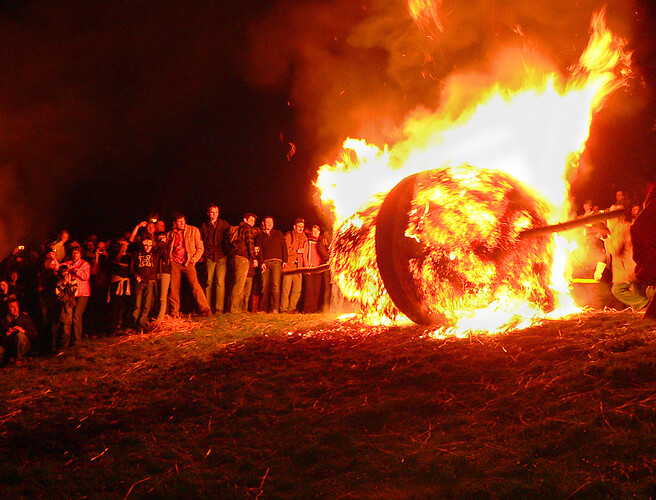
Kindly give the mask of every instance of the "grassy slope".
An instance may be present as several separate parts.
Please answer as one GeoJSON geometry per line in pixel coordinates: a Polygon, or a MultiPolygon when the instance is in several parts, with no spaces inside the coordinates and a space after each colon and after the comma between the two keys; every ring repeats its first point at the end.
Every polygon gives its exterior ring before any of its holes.
{"type": "Polygon", "coordinates": [[[656,495],[656,436],[656,326],[649,327],[633,314],[608,312],[557,322],[499,336],[443,340],[429,339],[422,328],[374,328],[338,323],[328,316],[250,316],[170,323],[167,329],[148,335],[95,340],[62,358],[33,358],[25,369],[8,368],[0,372],[0,496],[119,498],[304,498],[415,498],[419,497],[548,498],[650,497],[656,495]]]}

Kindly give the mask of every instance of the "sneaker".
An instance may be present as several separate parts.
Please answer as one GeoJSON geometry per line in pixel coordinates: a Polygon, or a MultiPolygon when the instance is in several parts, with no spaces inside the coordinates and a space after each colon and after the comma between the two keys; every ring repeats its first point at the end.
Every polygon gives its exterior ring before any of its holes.
{"type": "Polygon", "coordinates": [[[211,309],[207,309],[201,312],[201,314],[202,316],[207,317],[212,317],[212,314],[211,309]]]}

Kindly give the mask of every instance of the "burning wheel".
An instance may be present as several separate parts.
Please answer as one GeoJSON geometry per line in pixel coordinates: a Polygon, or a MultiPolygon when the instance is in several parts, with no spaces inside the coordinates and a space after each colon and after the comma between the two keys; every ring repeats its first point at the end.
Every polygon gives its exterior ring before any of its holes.
{"type": "Polygon", "coordinates": [[[397,308],[416,323],[450,326],[462,317],[493,304],[520,301],[545,312],[554,308],[554,298],[549,286],[553,243],[551,238],[520,239],[522,231],[546,225],[544,217],[546,207],[509,175],[464,165],[423,172],[405,178],[390,191],[381,206],[376,219],[375,245],[378,267],[386,290],[397,308]]]}

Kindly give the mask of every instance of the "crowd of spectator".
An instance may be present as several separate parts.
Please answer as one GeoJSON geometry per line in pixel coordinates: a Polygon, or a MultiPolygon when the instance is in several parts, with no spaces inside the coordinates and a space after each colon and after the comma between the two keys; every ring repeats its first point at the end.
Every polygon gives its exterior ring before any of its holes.
{"type": "MultiPolygon", "coordinates": [[[[588,225],[585,230],[586,244],[579,252],[574,252],[578,259],[573,282],[590,282],[596,286],[583,299],[584,305],[600,308],[606,306],[619,308],[630,307],[637,311],[647,311],[656,285],[656,272],[652,278],[645,273],[645,268],[651,268],[656,260],[656,245],[646,251],[642,251],[640,241],[654,232],[651,202],[654,185],[650,184],[643,204],[630,197],[623,191],[617,191],[615,202],[606,210],[624,215],[588,225]],[[608,285],[608,294],[604,293],[608,285]]],[[[585,216],[599,214],[600,209],[587,200],[583,206],[585,216]]],[[[653,314],[649,311],[646,318],[653,314]]]]}
{"type": "Polygon", "coordinates": [[[317,224],[306,229],[304,219],[296,218],[292,229],[284,234],[274,227],[274,218],[267,214],[257,226],[257,215],[247,212],[238,226],[233,226],[219,217],[220,209],[213,203],[207,209],[207,220],[199,227],[187,224],[184,214],[174,213],[170,228],[156,213],[135,226],[133,230],[114,240],[105,240],[92,235],[82,242],[72,240],[68,231],[62,230],[56,239],[44,242],[39,249],[16,248],[0,263],[0,316],[3,320],[0,353],[3,363],[21,363],[30,349],[59,355],[88,337],[142,332],[151,329],[166,317],[179,317],[182,313],[209,316],[226,313],[314,313],[342,307],[343,301],[336,286],[331,286],[328,264],[329,241],[317,224]]]}
{"type": "MultiPolygon", "coordinates": [[[[221,209],[212,203],[200,228],[187,224],[184,214],[173,214],[171,228],[156,214],[136,225],[132,231],[114,240],[103,240],[92,234],[83,243],[71,240],[69,232],[63,229],[56,239],[44,242],[39,249],[16,248],[0,264],[0,355],[3,364],[20,364],[30,349],[59,355],[87,337],[140,332],[150,329],[167,316],[196,313],[205,316],[227,313],[263,312],[268,313],[312,313],[343,309],[344,300],[336,286],[332,285],[328,266],[329,240],[317,224],[307,228],[304,219],[298,218],[285,234],[275,228],[273,216],[264,216],[258,227],[256,214],[247,212],[237,227],[218,217],[221,209]]],[[[645,312],[645,318],[656,319],[656,301],[651,301],[656,279],[656,184],[650,184],[644,204],[633,203],[619,190],[611,210],[623,210],[629,215],[586,226],[584,252],[573,274],[573,282],[610,283],[610,295],[622,305],[645,312]]],[[[584,216],[599,213],[598,207],[587,201],[584,205],[584,216]]],[[[601,306],[588,297],[585,305],[601,306]]]]}

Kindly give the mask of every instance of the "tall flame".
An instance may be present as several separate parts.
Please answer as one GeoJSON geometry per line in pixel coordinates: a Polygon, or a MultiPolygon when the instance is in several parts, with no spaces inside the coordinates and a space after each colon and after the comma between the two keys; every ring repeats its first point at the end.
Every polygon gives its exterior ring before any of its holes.
{"type": "MultiPolygon", "coordinates": [[[[405,120],[402,141],[380,148],[361,139],[345,139],[341,156],[333,165],[322,165],[316,182],[322,201],[334,214],[336,231],[349,231],[361,216],[352,217],[359,211],[374,217],[381,198],[402,179],[410,175],[442,166],[468,164],[489,170],[505,172],[533,190],[535,195],[548,203],[546,219],[552,223],[569,215],[567,178],[573,178],[588,137],[592,118],[601,108],[610,94],[626,84],[630,69],[630,54],[625,51],[626,42],[607,30],[603,10],[592,18],[590,43],[566,79],[555,71],[544,71],[544,60],[531,64],[524,61],[512,84],[498,83],[480,91],[471,83],[472,75],[458,75],[451,78],[443,93],[443,103],[435,111],[417,110],[405,120]]],[[[341,267],[337,279],[346,296],[359,301],[366,311],[372,300],[372,280],[380,288],[380,278],[372,268],[362,276],[371,276],[371,281],[354,286],[349,280],[358,266],[369,265],[356,258],[351,266],[341,267]]],[[[552,277],[552,285],[562,307],[555,312],[562,315],[571,310],[564,273],[567,241],[557,236],[557,249],[552,277]]],[[[435,4],[427,0],[409,0],[409,8],[415,18],[436,17],[435,4]]],[[[517,59],[513,52],[500,55],[517,59]]]]}

